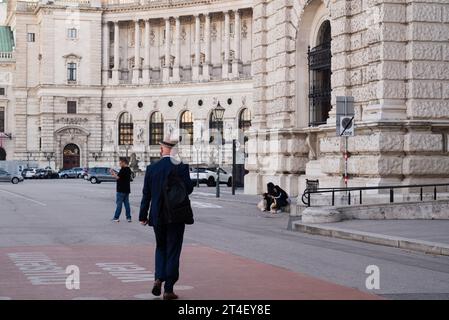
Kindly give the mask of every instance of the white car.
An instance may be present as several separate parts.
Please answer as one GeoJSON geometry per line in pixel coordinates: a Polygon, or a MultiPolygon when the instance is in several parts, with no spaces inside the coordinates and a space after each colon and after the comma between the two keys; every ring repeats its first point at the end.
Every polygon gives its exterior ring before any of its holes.
{"type": "MultiPolygon", "coordinates": [[[[212,168],[198,167],[198,168],[194,166],[190,168],[190,179],[196,183],[198,179],[200,183],[205,183],[209,186],[216,186],[217,176],[217,172],[216,168],[212,168]]],[[[232,186],[232,174],[228,173],[220,167],[220,184],[227,184],[228,186],[232,186]]]]}
{"type": "Polygon", "coordinates": [[[32,179],[35,178],[37,172],[37,168],[26,168],[28,169],[24,169],[25,173],[24,178],[28,179],[32,179]]]}

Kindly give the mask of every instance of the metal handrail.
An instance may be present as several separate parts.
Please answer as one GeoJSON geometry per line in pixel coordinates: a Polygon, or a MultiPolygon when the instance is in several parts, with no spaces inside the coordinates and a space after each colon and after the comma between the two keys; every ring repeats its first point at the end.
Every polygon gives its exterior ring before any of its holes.
{"type": "Polygon", "coordinates": [[[401,185],[382,186],[362,187],[331,188],[333,187],[312,189],[306,188],[302,195],[301,200],[307,207],[311,207],[311,194],[320,193],[332,193],[332,206],[336,205],[335,204],[335,193],[340,192],[346,192],[348,196],[348,205],[351,205],[351,192],[359,191],[359,204],[363,204],[363,200],[362,193],[365,190],[390,190],[390,203],[394,202],[394,189],[413,188],[420,188],[420,201],[423,201],[423,188],[429,187],[433,187],[433,200],[437,200],[437,187],[445,186],[449,186],[449,183],[438,183],[436,184],[423,184],[401,185]]]}

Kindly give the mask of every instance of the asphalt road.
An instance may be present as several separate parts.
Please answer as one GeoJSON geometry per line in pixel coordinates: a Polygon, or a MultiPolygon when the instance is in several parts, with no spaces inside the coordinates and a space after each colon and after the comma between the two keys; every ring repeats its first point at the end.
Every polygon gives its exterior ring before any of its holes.
{"type": "MultiPolygon", "coordinates": [[[[222,186],[222,198],[215,199],[215,189],[202,186],[191,197],[197,223],[186,228],[186,244],[219,250],[270,266],[280,267],[294,273],[301,273],[337,284],[394,299],[449,299],[449,258],[410,252],[404,250],[318,236],[300,234],[286,230],[288,219],[287,215],[270,216],[261,214],[255,206],[258,198],[244,195],[239,191],[236,196],[230,195],[230,188],[222,186]],[[364,284],[368,275],[364,272],[369,265],[377,265],[380,271],[380,289],[368,290],[364,284]]],[[[132,247],[154,244],[154,237],[150,228],[139,225],[137,218],[143,179],[138,178],[133,182],[131,200],[134,222],[130,224],[124,222],[124,212],[120,224],[110,222],[114,209],[115,184],[109,183],[94,185],[82,180],[56,180],[26,181],[18,185],[0,183],[0,249],[10,249],[25,246],[118,246],[132,247]]],[[[220,276],[220,270],[215,270],[216,277],[220,276]]],[[[7,283],[8,279],[2,279],[3,283],[7,283]]]]}

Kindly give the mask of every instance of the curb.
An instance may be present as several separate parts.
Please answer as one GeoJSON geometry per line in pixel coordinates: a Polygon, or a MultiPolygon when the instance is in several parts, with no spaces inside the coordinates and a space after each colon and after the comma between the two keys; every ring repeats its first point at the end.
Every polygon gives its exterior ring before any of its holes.
{"type": "Polygon", "coordinates": [[[438,243],[407,238],[384,235],[375,233],[357,231],[335,227],[329,227],[321,225],[314,225],[306,224],[299,222],[292,222],[292,230],[315,235],[319,235],[342,239],[349,240],[358,241],[373,244],[399,248],[404,249],[437,255],[449,256],[449,244],[438,243]]]}

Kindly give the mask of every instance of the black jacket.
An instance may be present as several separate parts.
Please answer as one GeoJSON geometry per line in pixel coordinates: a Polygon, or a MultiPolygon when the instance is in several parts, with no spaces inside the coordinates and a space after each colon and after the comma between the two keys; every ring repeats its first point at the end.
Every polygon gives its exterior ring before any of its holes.
{"type": "MultiPolygon", "coordinates": [[[[170,157],[164,157],[159,161],[147,167],[144,183],[143,192],[139,217],[139,221],[148,221],[150,226],[156,226],[158,225],[162,202],[163,193],[162,195],[163,186],[169,174],[175,165],[170,157]]],[[[181,163],[178,166],[178,174],[184,181],[188,194],[191,194],[193,190],[193,184],[190,178],[190,174],[189,165],[181,163]]]]}

